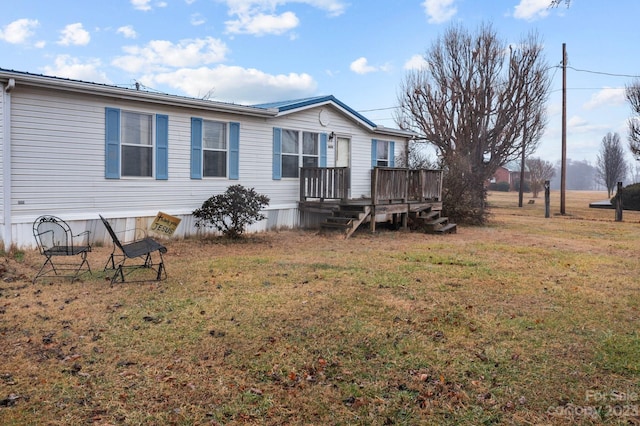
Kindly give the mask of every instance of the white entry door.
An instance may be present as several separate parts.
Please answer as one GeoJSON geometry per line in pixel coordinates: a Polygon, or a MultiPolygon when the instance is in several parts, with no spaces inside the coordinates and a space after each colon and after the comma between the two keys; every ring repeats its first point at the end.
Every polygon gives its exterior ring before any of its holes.
{"type": "Polygon", "coordinates": [[[337,138],[336,148],[335,163],[335,167],[350,167],[350,139],[341,137],[337,138]]]}
{"type": "MultiPolygon", "coordinates": [[[[337,137],[336,145],[335,160],[335,167],[344,167],[348,168],[347,178],[349,182],[351,181],[350,176],[350,151],[351,147],[349,138],[337,137]]],[[[348,193],[347,195],[350,199],[351,195],[351,189],[349,184],[348,193]]]]}

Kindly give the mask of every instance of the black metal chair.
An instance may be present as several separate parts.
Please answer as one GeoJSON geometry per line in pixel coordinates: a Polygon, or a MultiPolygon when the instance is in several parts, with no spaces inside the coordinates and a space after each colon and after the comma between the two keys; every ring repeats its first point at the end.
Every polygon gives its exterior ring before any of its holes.
{"type": "MultiPolygon", "coordinates": [[[[152,270],[156,272],[156,280],[163,280],[167,277],[162,254],[167,252],[167,248],[150,237],[146,237],[127,243],[122,243],[108,221],[100,215],[102,221],[112,239],[114,245],[113,250],[103,271],[114,270],[111,280],[111,284],[118,282],[125,282],[125,269],[129,270],[128,274],[135,270],[144,268],[152,270]],[[126,264],[127,259],[139,259],[137,263],[133,263],[126,264]],[[160,260],[154,263],[153,256],[156,252],[160,260]]],[[[148,279],[133,281],[149,281],[148,279]]]]}
{"type": "Polygon", "coordinates": [[[34,284],[38,278],[52,274],[57,276],[70,278],[73,283],[81,273],[87,272],[92,273],[87,258],[87,253],[91,251],[89,240],[90,231],[85,231],[73,236],[71,228],[65,221],[55,216],[44,215],[37,218],[33,225],[33,233],[40,253],[47,258],[33,280],[34,284]],[[75,256],[80,256],[80,263],[74,262],[56,261],[54,264],[54,258],[69,258],[75,256]]]}

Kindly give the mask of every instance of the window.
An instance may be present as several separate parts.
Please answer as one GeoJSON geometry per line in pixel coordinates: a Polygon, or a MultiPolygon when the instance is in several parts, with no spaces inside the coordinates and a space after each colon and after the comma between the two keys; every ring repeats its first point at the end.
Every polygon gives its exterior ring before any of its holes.
{"type": "Polygon", "coordinates": [[[225,123],[203,120],[203,140],[202,144],[203,150],[203,177],[227,177],[227,127],[225,123]]]}
{"type": "Polygon", "coordinates": [[[123,177],[151,177],[155,176],[157,180],[168,180],[168,116],[164,115],[127,111],[106,107],[105,112],[105,179],[119,179],[123,177]]]}
{"type": "Polygon", "coordinates": [[[152,116],[148,114],[143,114],[134,112],[122,111],[121,116],[122,125],[121,128],[121,151],[122,165],[121,176],[144,177],[151,177],[153,172],[153,157],[152,128],[152,116]]]}
{"type": "Polygon", "coordinates": [[[299,151],[298,132],[296,131],[282,129],[282,177],[287,178],[294,177],[298,177],[299,159],[299,151]]]}
{"type": "Polygon", "coordinates": [[[278,180],[282,178],[295,178],[299,177],[299,167],[326,167],[327,155],[327,145],[328,135],[325,133],[318,133],[285,129],[273,127],[273,149],[272,176],[274,180],[278,180]]]}
{"type": "Polygon", "coordinates": [[[376,157],[376,165],[380,167],[389,167],[389,143],[386,141],[377,141],[376,157]]]}
{"type": "Polygon", "coordinates": [[[372,139],[371,149],[371,153],[372,167],[394,167],[394,153],[395,141],[387,141],[372,139]]]}
{"type": "Polygon", "coordinates": [[[191,122],[191,179],[202,179],[202,177],[226,177],[231,180],[239,180],[239,168],[240,122],[221,122],[192,117],[191,122]]]}
{"type": "Polygon", "coordinates": [[[319,161],[319,136],[317,133],[305,132],[283,129],[282,132],[282,177],[287,178],[295,178],[299,177],[299,167],[318,167],[319,161]]]}

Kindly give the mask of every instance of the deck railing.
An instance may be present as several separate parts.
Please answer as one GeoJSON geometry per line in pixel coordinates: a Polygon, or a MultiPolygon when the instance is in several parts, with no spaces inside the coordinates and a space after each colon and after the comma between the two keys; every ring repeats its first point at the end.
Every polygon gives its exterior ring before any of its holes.
{"type": "MultiPolygon", "coordinates": [[[[441,201],[442,187],[442,170],[435,170],[419,169],[415,170],[400,168],[374,167],[371,173],[371,196],[373,204],[397,202],[408,202],[441,201]]],[[[347,200],[349,196],[350,180],[350,169],[345,167],[334,168],[302,167],[300,171],[300,201],[306,201],[312,199],[321,200],[347,200]]]]}
{"type": "Polygon", "coordinates": [[[442,170],[390,168],[384,167],[376,167],[372,170],[371,179],[371,192],[373,205],[388,202],[407,202],[440,201],[442,189],[442,170]]]}
{"type": "Polygon", "coordinates": [[[346,200],[348,197],[348,193],[350,186],[350,175],[349,168],[345,167],[326,168],[316,167],[304,167],[300,169],[300,200],[305,201],[311,199],[319,199],[320,201],[329,200],[346,200]]]}

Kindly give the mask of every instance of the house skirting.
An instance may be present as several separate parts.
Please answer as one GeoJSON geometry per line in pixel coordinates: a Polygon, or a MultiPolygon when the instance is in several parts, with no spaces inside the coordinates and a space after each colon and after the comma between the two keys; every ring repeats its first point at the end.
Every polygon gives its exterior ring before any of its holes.
{"type": "MultiPolygon", "coordinates": [[[[148,212],[136,215],[130,215],[107,213],[98,213],[87,215],[52,213],[53,214],[65,220],[70,226],[74,235],[88,229],[90,233],[90,241],[92,245],[111,244],[111,239],[107,232],[98,215],[101,214],[109,221],[116,232],[131,231],[127,238],[134,238],[135,230],[149,230],[158,212],[148,212]]],[[[305,227],[317,227],[321,221],[322,215],[318,216],[313,214],[301,213],[296,205],[273,206],[263,211],[266,218],[247,227],[245,233],[255,233],[305,227]]],[[[11,239],[9,246],[20,249],[37,249],[33,233],[33,223],[37,217],[26,217],[21,219],[16,219],[11,225],[11,239]]],[[[196,220],[191,213],[166,211],[165,212],[182,220],[170,239],[176,239],[219,234],[219,232],[212,228],[195,227],[196,220]]],[[[0,239],[4,242],[4,236],[0,228],[0,239]]],[[[156,237],[155,233],[149,232],[150,236],[156,237]]]]}

